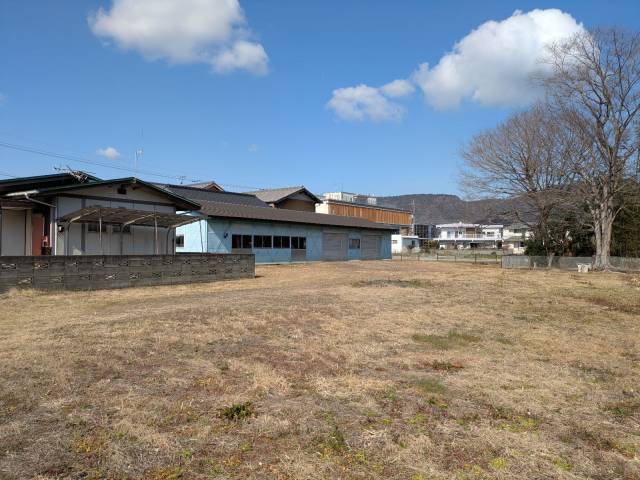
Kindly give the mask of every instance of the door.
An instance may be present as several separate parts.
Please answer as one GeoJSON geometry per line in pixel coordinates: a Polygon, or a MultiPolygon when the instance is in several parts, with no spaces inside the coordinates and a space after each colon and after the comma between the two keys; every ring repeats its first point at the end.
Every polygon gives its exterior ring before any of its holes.
{"type": "Polygon", "coordinates": [[[2,223],[1,234],[1,255],[10,256],[19,256],[26,255],[27,229],[26,221],[27,215],[26,210],[17,210],[3,209],[1,219],[2,223]]]}
{"type": "Polygon", "coordinates": [[[44,218],[42,214],[32,214],[32,244],[31,255],[37,256],[41,255],[43,241],[45,233],[44,230],[44,218]]]}
{"type": "Polygon", "coordinates": [[[381,236],[377,235],[363,235],[361,242],[361,258],[367,260],[376,259],[380,259],[380,254],[381,236]]]}
{"type": "Polygon", "coordinates": [[[340,261],[347,260],[348,248],[348,237],[346,233],[323,233],[323,260],[340,261]]]}

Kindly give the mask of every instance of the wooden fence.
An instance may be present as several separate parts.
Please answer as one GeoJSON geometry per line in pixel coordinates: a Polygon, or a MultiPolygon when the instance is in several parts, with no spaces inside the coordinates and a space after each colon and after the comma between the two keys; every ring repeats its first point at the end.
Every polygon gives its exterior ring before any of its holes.
{"type": "Polygon", "coordinates": [[[255,258],[253,254],[215,254],[190,253],[170,255],[40,256],[0,256],[0,291],[12,288],[30,288],[50,290],[86,290],[157,285],[184,284],[215,281],[228,279],[251,278],[255,277],[255,258]]]}

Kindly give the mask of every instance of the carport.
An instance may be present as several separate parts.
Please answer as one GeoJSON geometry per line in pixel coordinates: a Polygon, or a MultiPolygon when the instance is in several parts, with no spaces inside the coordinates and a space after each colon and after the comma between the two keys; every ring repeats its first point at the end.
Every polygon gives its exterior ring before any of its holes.
{"type": "Polygon", "coordinates": [[[65,238],[65,254],[68,254],[68,235],[70,224],[77,223],[98,224],[98,229],[100,250],[103,254],[103,228],[107,225],[119,225],[120,247],[122,253],[124,227],[133,226],[154,227],[154,237],[153,254],[160,254],[159,250],[158,229],[166,229],[166,252],[161,253],[172,254],[175,250],[169,251],[169,236],[172,230],[178,227],[201,220],[199,216],[151,211],[129,209],[120,207],[111,207],[93,206],[79,209],[57,219],[59,225],[64,228],[65,238]]]}

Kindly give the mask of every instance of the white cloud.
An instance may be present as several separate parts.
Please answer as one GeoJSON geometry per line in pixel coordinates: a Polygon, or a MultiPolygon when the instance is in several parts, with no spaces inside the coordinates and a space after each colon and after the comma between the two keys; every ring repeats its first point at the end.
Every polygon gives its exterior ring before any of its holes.
{"type": "Polygon", "coordinates": [[[585,30],[572,16],[557,9],[536,10],[525,13],[517,11],[510,17],[501,21],[489,21],[481,25],[455,44],[453,50],[442,57],[436,66],[431,68],[425,63],[419,66],[413,77],[424,93],[427,101],[436,108],[441,109],[457,107],[463,99],[469,99],[486,106],[514,106],[528,104],[538,96],[539,92],[531,82],[532,75],[543,72],[547,67],[540,62],[548,45],[585,30]]]}
{"type": "Polygon", "coordinates": [[[267,72],[268,57],[262,45],[247,40],[250,35],[244,13],[238,0],[114,0],[110,10],[100,9],[87,19],[94,34],[102,38],[114,41],[121,49],[137,51],[149,60],[165,59],[171,64],[205,63],[212,65],[213,69],[220,72],[242,69],[262,75],[267,72]]]}
{"type": "Polygon", "coordinates": [[[99,148],[96,152],[96,154],[102,156],[111,160],[115,160],[121,157],[121,154],[113,147],[108,147],[104,148],[99,148]]]}
{"type": "Polygon", "coordinates": [[[7,99],[6,95],[0,93],[0,106],[4,105],[6,103],[7,99]]]}
{"type": "Polygon", "coordinates": [[[381,87],[380,89],[386,96],[391,97],[403,97],[409,95],[415,91],[415,87],[410,81],[402,79],[397,79],[381,87]]]}
{"type": "Polygon", "coordinates": [[[262,45],[245,41],[238,41],[229,49],[218,54],[213,60],[213,65],[216,71],[223,73],[238,69],[244,69],[252,73],[259,75],[263,75],[267,73],[268,69],[268,57],[262,45]]]}
{"type": "Polygon", "coordinates": [[[326,105],[333,110],[337,116],[345,120],[354,121],[372,120],[375,121],[388,121],[399,120],[404,116],[406,109],[401,105],[396,102],[389,100],[389,96],[393,97],[400,96],[399,93],[406,95],[411,92],[407,92],[397,85],[392,86],[397,80],[380,88],[377,88],[362,84],[355,87],[350,87],[335,89],[331,99],[326,105]],[[391,91],[391,96],[387,91],[391,91]]]}
{"type": "Polygon", "coordinates": [[[408,96],[418,87],[422,90],[428,103],[438,109],[454,108],[466,99],[488,106],[521,106],[532,102],[540,93],[531,80],[533,75],[543,73],[549,67],[541,61],[548,45],[585,30],[572,16],[557,9],[536,10],[525,13],[518,11],[505,20],[485,22],[455,44],[452,51],[444,55],[432,69],[427,63],[420,64],[410,78],[394,80],[378,88],[362,85],[334,90],[328,105],[341,118],[348,120],[398,120],[406,113],[405,108],[392,99],[408,96]]]}
{"type": "Polygon", "coordinates": [[[256,153],[260,151],[259,145],[255,144],[249,144],[247,148],[248,152],[252,153],[256,153]]]}

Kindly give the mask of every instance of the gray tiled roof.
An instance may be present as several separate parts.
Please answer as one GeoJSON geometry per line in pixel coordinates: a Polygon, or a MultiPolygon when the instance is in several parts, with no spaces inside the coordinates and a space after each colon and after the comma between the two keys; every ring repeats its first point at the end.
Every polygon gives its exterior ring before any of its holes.
{"type": "Polygon", "coordinates": [[[244,193],[224,192],[219,192],[207,190],[193,186],[177,185],[166,185],[160,185],[169,191],[182,196],[199,203],[203,201],[207,201],[232,204],[247,205],[258,207],[270,208],[267,204],[253,195],[244,193]]]}
{"type": "Polygon", "coordinates": [[[311,196],[313,200],[319,202],[320,200],[303,186],[295,186],[293,187],[288,187],[269,189],[263,189],[246,193],[254,195],[266,203],[275,203],[287,198],[288,197],[299,192],[307,194],[311,196]]]}
{"type": "Polygon", "coordinates": [[[343,227],[383,230],[395,230],[396,227],[384,224],[371,222],[360,218],[349,217],[302,211],[285,209],[271,208],[225,203],[206,201],[198,201],[202,206],[200,213],[213,217],[233,218],[264,221],[343,227]]]}

